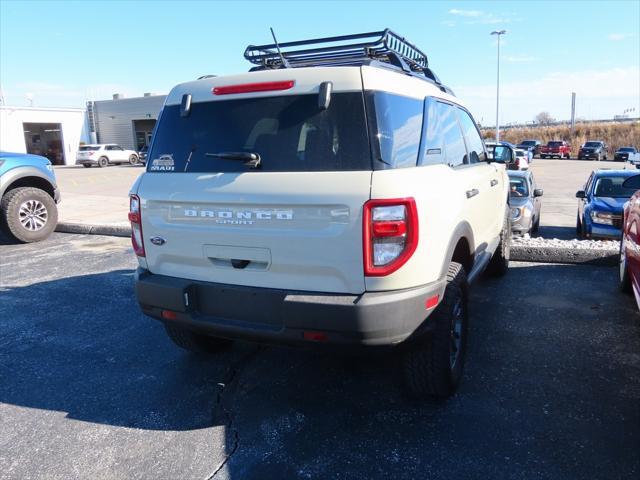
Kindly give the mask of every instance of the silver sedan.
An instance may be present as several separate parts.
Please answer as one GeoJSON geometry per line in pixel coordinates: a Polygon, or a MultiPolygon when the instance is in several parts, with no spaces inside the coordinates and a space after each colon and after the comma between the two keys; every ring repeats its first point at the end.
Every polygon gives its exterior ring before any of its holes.
{"type": "Polygon", "coordinates": [[[542,189],[537,188],[532,172],[528,171],[508,171],[510,183],[510,213],[513,233],[523,235],[527,233],[536,233],[539,227],[540,221],[542,189]]]}

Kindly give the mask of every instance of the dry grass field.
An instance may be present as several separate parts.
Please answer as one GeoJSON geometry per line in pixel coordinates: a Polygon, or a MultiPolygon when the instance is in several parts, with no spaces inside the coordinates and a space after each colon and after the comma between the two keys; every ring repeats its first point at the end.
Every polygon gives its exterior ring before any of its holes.
{"type": "MultiPolygon", "coordinates": [[[[640,122],[628,122],[626,123],[583,123],[577,124],[572,134],[570,126],[566,125],[542,126],[519,128],[512,128],[501,130],[501,140],[516,144],[526,139],[538,139],[544,144],[551,140],[566,140],[571,144],[573,155],[577,154],[577,149],[588,140],[601,140],[609,145],[609,150],[611,154],[621,146],[634,146],[640,149],[640,122]]],[[[483,129],[484,139],[495,138],[494,129],[483,129]]]]}

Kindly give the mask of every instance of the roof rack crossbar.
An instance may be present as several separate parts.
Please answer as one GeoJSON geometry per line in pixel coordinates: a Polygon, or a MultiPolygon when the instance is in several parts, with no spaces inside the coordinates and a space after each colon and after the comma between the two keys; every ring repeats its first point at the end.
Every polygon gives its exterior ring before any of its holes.
{"type": "Polygon", "coordinates": [[[428,68],[428,57],[415,46],[389,29],[380,31],[332,37],[328,37],[298,41],[278,43],[283,56],[277,52],[275,44],[258,45],[258,46],[251,45],[246,48],[244,55],[247,60],[254,64],[270,68],[283,68],[282,57],[292,66],[299,66],[303,64],[310,67],[313,61],[323,62],[333,60],[342,59],[346,57],[375,59],[389,62],[389,55],[396,55],[408,65],[413,71],[422,71],[428,68]],[[296,50],[290,47],[311,46],[320,44],[329,44],[324,46],[296,50]],[[354,40],[366,40],[361,42],[351,43],[345,43],[354,40]]]}

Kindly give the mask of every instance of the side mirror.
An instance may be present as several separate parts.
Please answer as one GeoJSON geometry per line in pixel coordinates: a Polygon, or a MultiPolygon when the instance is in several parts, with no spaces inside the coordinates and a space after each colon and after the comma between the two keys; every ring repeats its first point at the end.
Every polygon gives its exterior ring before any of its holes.
{"type": "Polygon", "coordinates": [[[586,198],[586,196],[585,191],[581,190],[577,192],[576,193],[576,198],[580,198],[582,199],[586,198]]]}
{"type": "Polygon", "coordinates": [[[539,197],[543,196],[543,189],[534,189],[533,196],[535,197],[539,197]]]}
{"type": "Polygon", "coordinates": [[[509,147],[505,145],[498,145],[493,147],[492,152],[493,150],[493,158],[494,162],[503,163],[507,165],[514,163],[515,157],[513,150],[509,147]]]}

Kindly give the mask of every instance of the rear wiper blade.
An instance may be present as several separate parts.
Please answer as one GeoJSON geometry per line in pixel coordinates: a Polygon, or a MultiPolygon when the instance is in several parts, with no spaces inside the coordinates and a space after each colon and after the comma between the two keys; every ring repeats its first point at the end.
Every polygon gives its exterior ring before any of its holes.
{"type": "Polygon", "coordinates": [[[217,153],[205,153],[205,156],[210,157],[226,159],[231,160],[235,160],[244,161],[245,165],[253,168],[257,168],[261,163],[261,158],[258,153],[248,152],[219,152],[217,153]]]}

